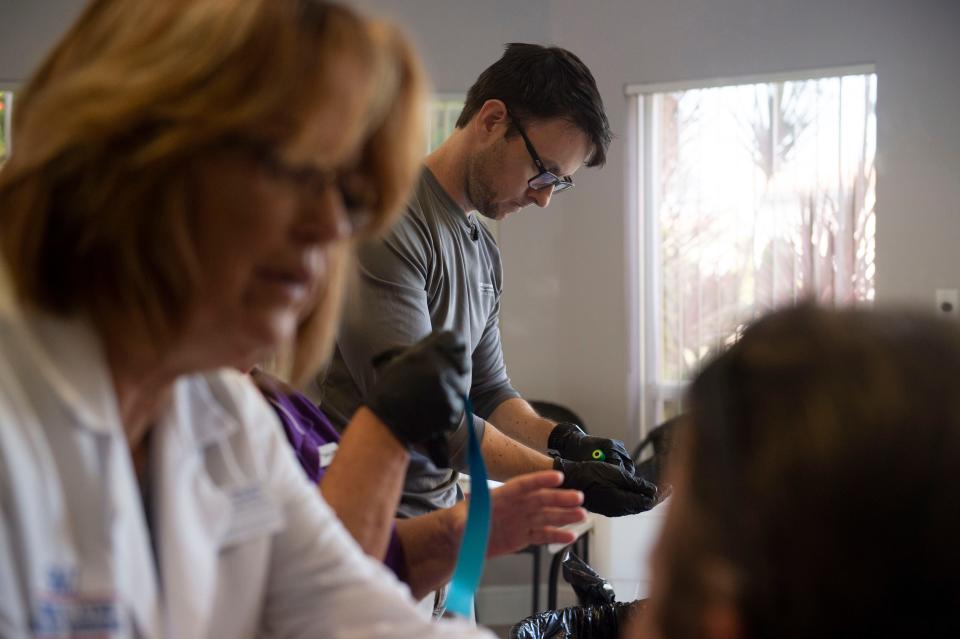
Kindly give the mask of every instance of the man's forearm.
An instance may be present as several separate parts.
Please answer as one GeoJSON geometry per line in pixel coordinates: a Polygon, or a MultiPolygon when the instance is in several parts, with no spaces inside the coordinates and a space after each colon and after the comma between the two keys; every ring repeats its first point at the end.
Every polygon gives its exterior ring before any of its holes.
{"type": "Polygon", "coordinates": [[[549,470],[553,468],[553,462],[550,457],[515,440],[501,432],[493,425],[487,423],[481,444],[481,450],[487,466],[489,477],[494,480],[503,481],[521,474],[543,470],[549,470]]]}
{"type": "Polygon", "coordinates": [[[379,560],[384,559],[409,459],[408,451],[369,409],[362,407],[349,423],[332,463],[320,484],[320,491],[337,516],[365,552],[379,560]]]}
{"type": "Polygon", "coordinates": [[[552,421],[539,416],[529,403],[521,398],[511,398],[501,403],[490,416],[488,421],[506,435],[532,449],[543,452],[547,451],[547,443],[550,433],[556,424],[552,421]]]}

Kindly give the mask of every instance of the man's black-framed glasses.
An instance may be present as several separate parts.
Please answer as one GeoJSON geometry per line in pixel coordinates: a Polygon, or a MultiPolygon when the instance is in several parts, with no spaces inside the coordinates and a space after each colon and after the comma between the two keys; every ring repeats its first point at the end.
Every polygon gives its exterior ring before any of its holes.
{"type": "Polygon", "coordinates": [[[574,183],[570,176],[560,177],[548,170],[547,170],[523,128],[517,119],[508,111],[508,115],[522,138],[530,156],[539,172],[536,176],[528,180],[528,186],[534,190],[541,190],[549,187],[553,187],[553,192],[558,193],[573,187],[574,183]]]}

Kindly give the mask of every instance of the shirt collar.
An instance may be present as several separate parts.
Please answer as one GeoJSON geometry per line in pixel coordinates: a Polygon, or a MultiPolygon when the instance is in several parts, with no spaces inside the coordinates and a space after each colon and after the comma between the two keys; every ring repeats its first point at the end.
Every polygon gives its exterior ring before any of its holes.
{"type": "Polygon", "coordinates": [[[240,425],[237,416],[241,413],[229,393],[211,384],[207,376],[201,374],[181,376],[175,383],[172,404],[166,418],[174,420],[168,425],[178,432],[188,446],[204,447],[224,440],[232,433],[239,429],[240,425]]]}
{"type": "Polygon", "coordinates": [[[473,229],[473,225],[477,223],[476,218],[476,213],[473,211],[467,212],[457,203],[453,199],[450,195],[439,182],[436,177],[428,167],[422,166],[422,172],[423,180],[429,190],[439,199],[444,203],[444,209],[446,210],[470,231],[473,229]]]}
{"type": "Polygon", "coordinates": [[[61,318],[37,311],[26,309],[17,301],[12,283],[5,267],[0,267],[0,318],[11,330],[13,342],[10,347],[19,351],[24,359],[23,365],[32,367],[82,426],[96,432],[105,434],[121,427],[111,378],[107,367],[100,340],[88,322],[79,318],[61,318]]]}
{"type": "MultiPolygon", "coordinates": [[[[6,268],[0,265],[0,320],[11,328],[13,342],[10,346],[22,353],[22,365],[31,367],[73,416],[79,426],[98,434],[123,433],[113,381],[106,360],[102,342],[89,322],[79,317],[63,318],[24,308],[17,300],[6,268]]],[[[174,417],[173,427],[178,430],[185,443],[195,442],[202,446],[225,438],[238,427],[237,421],[223,405],[231,398],[216,396],[201,375],[186,375],[176,380],[171,403],[167,410],[166,418],[174,417]]]]}

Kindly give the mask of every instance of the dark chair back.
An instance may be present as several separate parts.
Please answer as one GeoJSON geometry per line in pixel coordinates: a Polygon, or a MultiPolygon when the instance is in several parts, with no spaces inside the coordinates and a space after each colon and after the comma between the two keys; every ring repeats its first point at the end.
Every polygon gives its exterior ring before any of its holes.
{"type": "Polygon", "coordinates": [[[528,400],[528,402],[541,417],[557,422],[571,422],[581,427],[585,432],[589,432],[582,419],[571,409],[561,405],[549,401],[541,400],[528,400]]]}
{"type": "Polygon", "coordinates": [[[637,446],[632,453],[632,457],[636,466],[635,474],[640,477],[655,484],[660,485],[672,446],[674,431],[681,417],[677,416],[666,421],[651,430],[647,435],[637,446]],[[645,452],[648,447],[651,451],[650,456],[645,456],[645,452]]]}

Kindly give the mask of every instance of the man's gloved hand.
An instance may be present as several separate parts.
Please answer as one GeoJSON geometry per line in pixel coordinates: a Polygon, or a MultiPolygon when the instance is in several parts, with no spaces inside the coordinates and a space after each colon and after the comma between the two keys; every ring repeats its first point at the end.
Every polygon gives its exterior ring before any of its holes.
{"type": "Polygon", "coordinates": [[[634,464],[622,441],[588,435],[577,425],[567,422],[561,422],[556,425],[551,432],[548,439],[548,448],[557,451],[562,458],[574,461],[604,461],[609,464],[622,466],[631,476],[634,471],[634,464]]]}
{"type": "Polygon", "coordinates": [[[430,449],[442,454],[437,445],[444,440],[444,435],[457,427],[463,414],[463,397],[470,389],[470,361],[465,342],[450,331],[435,331],[409,348],[380,354],[374,358],[374,366],[379,368],[377,380],[365,403],[404,445],[427,444],[430,449]]]}
{"type": "Polygon", "coordinates": [[[554,469],[564,473],[563,488],[578,489],[584,493],[584,506],[587,510],[610,517],[634,514],[651,509],[657,502],[657,487],[653,484],[635,476],[623,467],[594,461],[586,462],[569,461],[560,457],[554,457],[554,469]]]}

